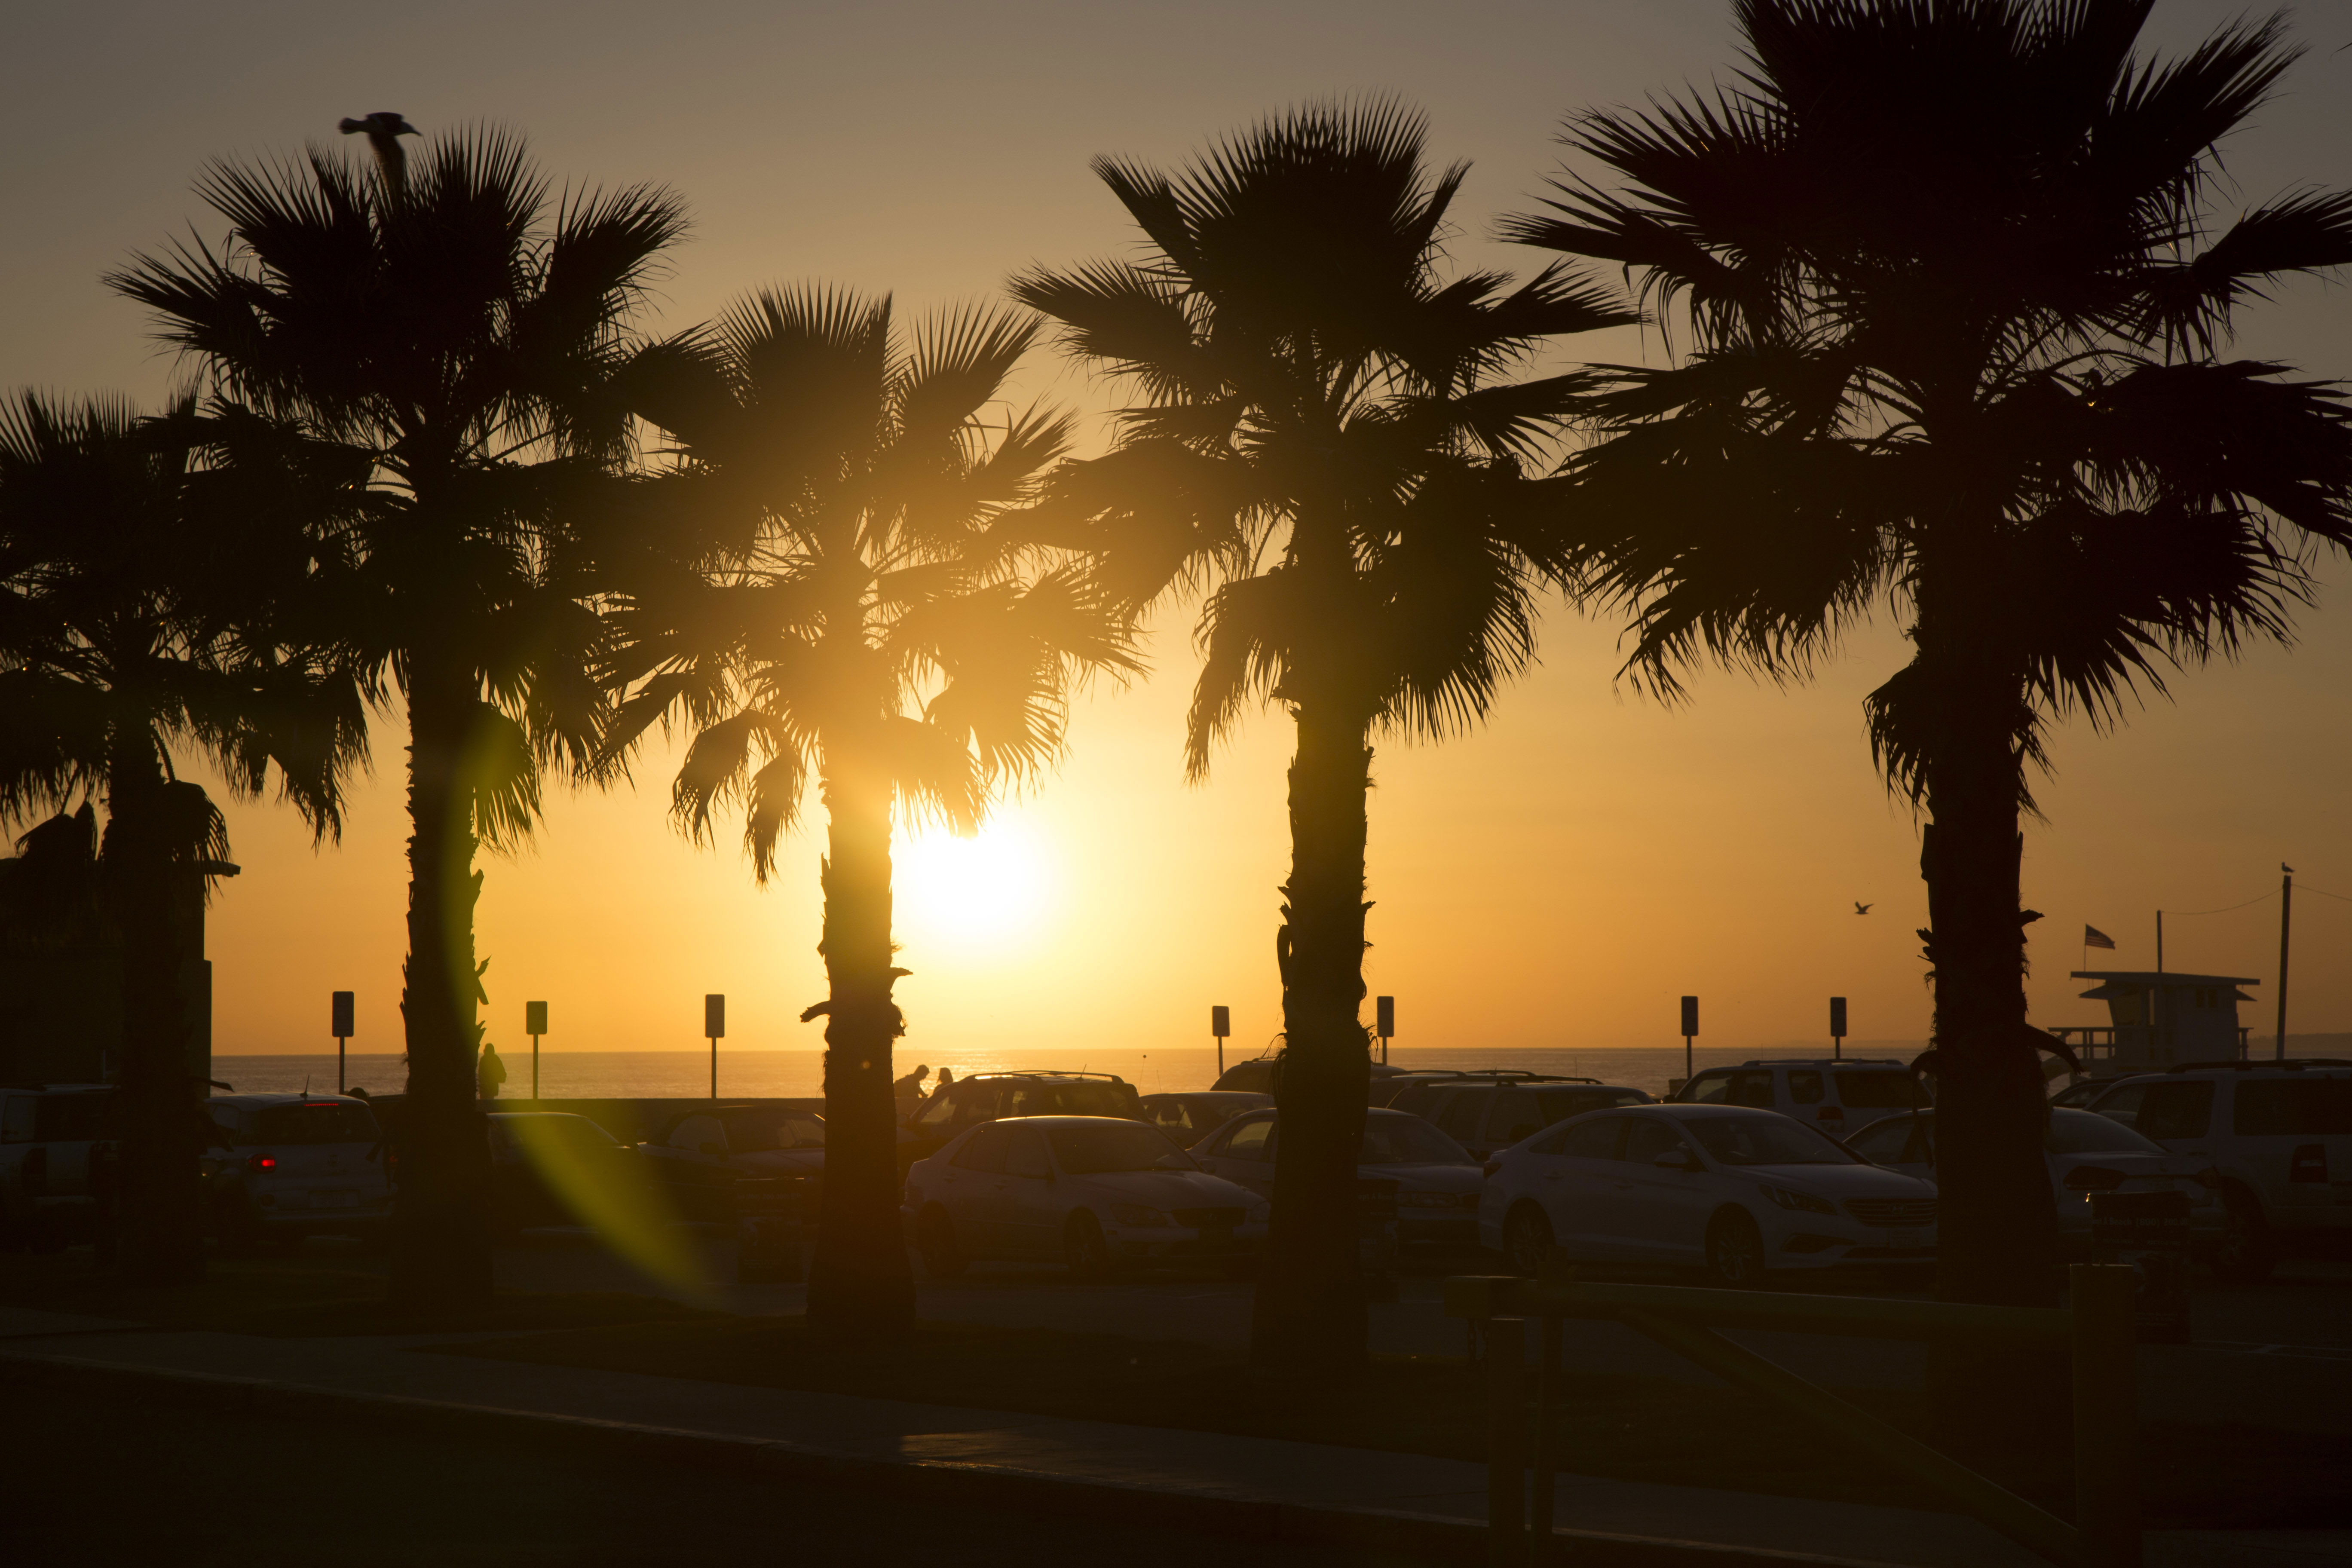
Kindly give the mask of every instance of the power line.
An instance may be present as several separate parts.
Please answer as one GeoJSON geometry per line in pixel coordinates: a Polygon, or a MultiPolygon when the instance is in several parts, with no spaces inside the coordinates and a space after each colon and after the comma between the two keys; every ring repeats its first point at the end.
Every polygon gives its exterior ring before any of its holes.
{"type": "Polygon", "coordinates": [[[2297,891],[2312,892],[2347,902],[2352,902],[2352,898],[2330,892],[2303,884],[2297,884],[2297,891]]]}
{"type": "MultiPolygon", "coordinates": [[[[2190,911],[2162,910],[2158,912],[2171,915],[2206,915],[2234,911],[2278,896],[2277,890],[2273,890],[2238,904],[2212,910],[2190,911]]],[[[2347,899],[2347,902],[2352,902],[2352,899],[2347,899]]],[[[2326,896],[2339,897],[2331,894],[2326,896]]]]}

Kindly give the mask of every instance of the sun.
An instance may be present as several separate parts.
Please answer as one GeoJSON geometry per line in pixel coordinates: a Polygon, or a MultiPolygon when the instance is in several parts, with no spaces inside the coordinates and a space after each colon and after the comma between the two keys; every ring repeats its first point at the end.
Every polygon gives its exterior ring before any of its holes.
{"type": "Polygon", "coordinates": [[[894,858],[895,921],[904,939],[946,941],[966,948],[997,947],[1018,940],[1034,931],[1045,903],[1047,875],[1043,856],[1034,841],[1016,828],[991,826],[967,839],[940,829],[928,829],[899,841],[894,858]]]}

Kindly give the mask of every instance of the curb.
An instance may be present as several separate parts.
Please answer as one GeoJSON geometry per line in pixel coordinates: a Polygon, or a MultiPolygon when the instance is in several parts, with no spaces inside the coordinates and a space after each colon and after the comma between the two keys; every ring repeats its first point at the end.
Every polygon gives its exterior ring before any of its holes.
{"type": "MultiPolygon", "coordinates": [[[[85,1359],[0,1354],[0,1382],[218,1409],[342,1418],[438,1429],[466,1428],[600,1447],[618,1447],[820,1484],[886,1491],[937,1504],[1045,1509],[1148,1528],[1154,1524],[1273,1541],[1376,1549],[1433,1563],[1486,1565],[1488,1542],[1483,1523],[1401,1510],[1324,1507],[1235,1497],[1135,1482],[1110,1482],[971,1461],[854,1455],[775,1438],[745,1437],[567,1415],[330,1388],[275,1380],[131,1366],[85,1359]]],[[[1903,1568],[1896,1563],[1559,1528],[1554,1548],[1582,1568],[1903,1568]]]]}

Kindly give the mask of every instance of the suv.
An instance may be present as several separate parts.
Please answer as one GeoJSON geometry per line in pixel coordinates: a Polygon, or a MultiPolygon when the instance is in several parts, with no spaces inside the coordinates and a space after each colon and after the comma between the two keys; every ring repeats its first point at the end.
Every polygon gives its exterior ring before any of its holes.
{"type": "Polygon", "coordinates": [[[1667,1098],[1670,1103],[1716,1104],[1770,1110],[1813,1125],[1840,1140],[1887,1116],[1927,1107],[1931,1102],[1923,1085],[1906,1064],[1893,1060],[1846,1059],[1752,1060],[1737,1067],[1709,1068],[1698,1073],[1667,1098]]]}
{"type": "Polygon", "coordinates": [[[1034,1116],[1097,1116],[1149,1121],[1136,1089],[1120,1076],[1102,1073],[1012,1070],[974,1074],[937,1089],[908,1117],[899,1135],[898,1156],[901,1173],[977,1123],[1005,1118],[1034,1116]]]}
{"type": "Polygon", "coordinates": [[[95,1232],[101,1173],[114,1152],[115,1089],[106,1085],[39,1085],[0,1089],[0,1246],[55,1250],[95,1232]]]}
{"type": "Polygon", "coordinates": [[[2318,1059],[2190,1063],[2116,1081],[2089,1106],[2176,1153],[2204,1156],[2219,1171],[2225,1210],[2225,1231],[2210,1260],[2216,1275],[2232,1280],[2257,1280],[2268,1275],[2284,1250],[2308,1250],[2352,1239],[2352,1061],[2318,1059]]]}
{"type": "Polygon", "coordinates": [[[1592,1111],[1652,1101],[1652,1096],[1635,1089],[1601,1084],[1597,1080],[1507,1072],[1455,1074],[1417,1081],[1398,1091],[1387,1107],[1429,1120],[1481,1162],[1555,1123],[1592,1111]]]}
{"type": "Polygon", "coordinates": [[[356,1098],[297,1093],[253,1093],[214,1097],[205,1103],[218,1134],[203,1159],[208,1218],[225,1251],[251,1252],[265,1238],[330,1233],[379,1240],[391,1216],[392,1189],[385,1147],[369,1104],[356,1098]]]}

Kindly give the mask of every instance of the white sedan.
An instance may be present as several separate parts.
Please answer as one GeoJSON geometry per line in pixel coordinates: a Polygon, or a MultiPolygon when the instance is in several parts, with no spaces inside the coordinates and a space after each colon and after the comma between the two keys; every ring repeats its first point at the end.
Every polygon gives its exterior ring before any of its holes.
{"type": "Polygon", "coordinates": [[[1264,1246],[1268,1205],[1246,1189],[1202,1171],[1192,1156],[1150,1124],[1116,1118],[1049,1116],[995,1120],[973,1126],[909,1170],[902,1196],[902,1218],[929,1275],[952,1278],[976,1258],[1063,1259],[1081,1278],[1102,1278],[1122,1265],[1198,1259],[1243,1266],[1264,1246]]]}
{"type": "MultiPolygon", "coordinates": [[[[2202,1157],[2170,1154],[2158,1144],[2105,1116],[2076,1109],[2053,1108],[2044,1139],[2045,1157],[2057,1211],[2061,1245],[2071,1258],[2088,1258],[2092,1244],[2092,1194],[2099,1192],[2184,1192],[2189,1196],[2191,1243],[2208,1247],[2221,1240],[2225,1224],[2218,1175],[2202,1157]]],[[[1854,1152],[1882,1166],[1933,1180],[1935,1173],[1935,1113],[1932,1108],[1878,1121],[1847,1140],[1854,1152]]]]}
{"type": "Polygon", "coordinates": [[[1815,1269],[1857,1264],[1917,1266],[1935,1258],[1937,1193],[1932,1183],[1870,1164],[1809,1126],[1769,1110],[1715,1105],[1664,1104],[1599,1112],[1568,1121],[1496,1155],[1479,1212],[1481,1241],[1502,1251],[1516,1269],[1531,1274],[1555,1245],[1571,1260],[1703,1268],[1718,1286],[1758,1285],[1767,1270],[1815,1269]]]}

